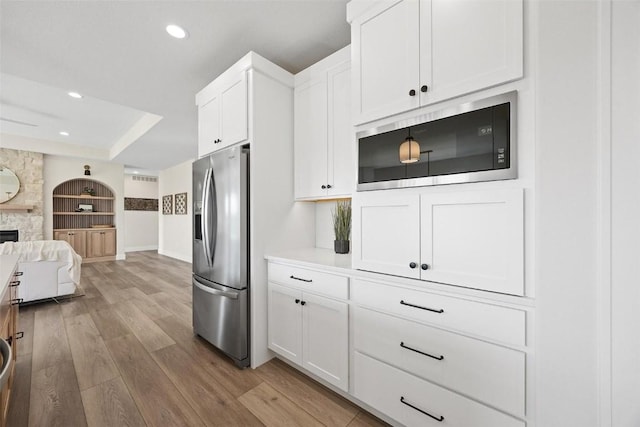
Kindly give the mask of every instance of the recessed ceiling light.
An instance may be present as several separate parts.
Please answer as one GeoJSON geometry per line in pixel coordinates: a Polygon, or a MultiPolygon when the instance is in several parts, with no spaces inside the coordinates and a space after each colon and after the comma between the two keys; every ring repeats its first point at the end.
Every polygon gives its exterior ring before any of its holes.
{"type": "Polygon", "coordinates": [[[134,174],[139,174],[139,171],[133,171],[134,174]]]}
{"type": "Polygon", "coordinates": [[[76,92],[70,91],[72,92],[68,92],[68,95],[73,98],[80,99],[84,97],[80,94],[76,92]]]}
{"type": "Polygon", "coordinates": [[[179,39],[183,39],[187,37],[187,32],[182,28],[181,27],[174,24],[169,24],[171,25],[167,25],[166,30],[170,35],[174,37],[179,39]]]}
{"type": "Polygon", "coordinates": [[[64,136],[69,136],[69,133],[65,131],[62,131],[58,133],[61,135],[64,136]]]}

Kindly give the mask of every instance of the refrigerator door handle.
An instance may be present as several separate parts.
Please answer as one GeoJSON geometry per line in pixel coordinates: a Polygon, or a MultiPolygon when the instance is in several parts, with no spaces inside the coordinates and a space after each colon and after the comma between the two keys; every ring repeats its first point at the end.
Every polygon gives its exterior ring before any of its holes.
{"type": "Polygon", "coordinates": [[[192,282],[194,286],[201,290],[210,294],[215,295],[226,297],[233,299],[238,299],[240,293],[236,292],[219,290],[208,286],[203,285],[194,278],[192,278],[192,282]]]}
{"type": "Polygon", "coordinates": [[[210,247],[210,243],[211,239],[209,226],[210,208],[210,190],[212,170],[213,169],[209,168],[206,170],[202,194],[202,199],[203,203],[201,219],[201,227],[203,235],[202,241],[205,257],[207,261],[207,266],[212,267],[212,259],[210,247]]]}

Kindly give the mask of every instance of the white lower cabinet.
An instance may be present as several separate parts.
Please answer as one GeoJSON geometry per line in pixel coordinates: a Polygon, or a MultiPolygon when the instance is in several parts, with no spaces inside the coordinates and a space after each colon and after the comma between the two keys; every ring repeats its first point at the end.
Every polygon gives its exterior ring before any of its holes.
{"type": "Polygon", "coordinates": [[[268,308],[268,319],[269,325],[268,329],[269,343],[269,347],[274,351],[292,361],[298,364],[302,365],[302,328],[301,307],[299,303],[302,297],[301,291],[269,283],[268,308]]]}
{"type": "Polygon", "coordinates": [[[412,375],[356,351],[354,355],[354,396],[362,401],[406,426],[439,426],[443,425],[455,427],[524,427],[526,423],[522,421],[412,375]]]}
{"type": "Polygon", "coordinates": [[[303,367],[344,390],[348,390],[348,303],[327,298],[303,293],[302,298],[305,303],[302,309],[303,313],[302,326],[303,358],[303,367]]]}
{"type": "MultiPolygon", "coordinates": [[[[280,276],[274,273],[289,268],[279,265],[270,264],[268,290],[268,336],[269,348],[280,355],[303,367],[310,372],[343,390],[348,391],[348,302],[304,290],[306,286],[312,288],[314,282],[328,279],[328,274],[292,267],[292,274],[281,276],[290,280],[298,280],[301,284],[297,287],[284,286],[274,283],[280,276]]],[[[346,278],[336,275],[337,282],[341,282],[346,278]]],[[[315,288],[316,292],[322,292],[322,289],[315,288]]],[[[343,283],[348,287],[348,282],[343,283]]]]}
{"type": "Polygon", "coordinates": [[[528,418],[527,396],[531,391],[526,380],[531,361],[527,338],[527,308],[518,304],[489,300],[419,288],[385,276],[353,272],[351,277],[305,266],[269,261],[268,341],[271,350],[349,394],[354,400],[367,405],[389,421],[406,426],[497,427],[525,427],[528,418]]]}
{"type": "Polygon", "coordinates": [[[354,350],[371,356],[392,365],[413,373],[417,376],[465,394],[497,408],[524,417],[525,407],[525,354],[519,351],[477,340],[364,308],[356,307],[352,311],[354,319],[353,324],[353,342],[354,350]]]}

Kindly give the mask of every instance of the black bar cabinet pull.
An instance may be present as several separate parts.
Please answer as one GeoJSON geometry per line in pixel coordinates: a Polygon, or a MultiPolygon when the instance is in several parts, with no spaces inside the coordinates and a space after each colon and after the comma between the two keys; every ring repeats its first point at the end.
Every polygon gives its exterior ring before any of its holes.
{"type": "Polygon", "coordinates": [[[15,334],[16,339],[22,339],[24,337],[24,333],[25,332],[21,331],[15,334]]]}
{"type": "Polygon", "coordinates": [[[423,414],[428,416],[433,419],[441,423],[444,419],[444,417],[442,416],[437,417],[405,401],[403,396],[401,396],[400,401],[402,403],[407,406],[408,406],[417,411],[423,414]]]}
{"type": "Polygon", "coordinates": [[[21,298],[16,298],[18,299],[13,299],[10,301],[11,305],[21,304],[23,301],[23,299],[21,298]]]}
{"type": "Polygon", "coordinates": [[[24,273],[21,271],[17,271],[19,272],[15,272],[14,275],[17,276],[22,276],[24,273]]]}
{"type": "Polygon", "coordinates": [[[437,313],[444,313],[444,310],[442,309],[437,310],[435,309],[430,308],[412,304],[410,303],[408,303],[401,299],[400,304],[405,305],[411,307],[420,309],[437,313]]]}
{"type": "Polygon", "coordinates": [[[10,282],[10,287],[15,287],[19,286],[21,282],[18,280],[19,281],[14,281],[10,282]]]}
{"type": "Polygon", "coordinates": [[[289,277],[292,279],[301,281],[309,283],[312,282],[312,279],[305,279],[296,277],[292,275],[289,277]]]}
{"type": "Polygon", "coordinates": [[[444,356],[443,355],[437,356],[432,355],[413,348],[408,346],[403,343],[405,342],[401,342],[400,345],[401,347],[420,354],[437,360],[443,360],[444,356]]]}

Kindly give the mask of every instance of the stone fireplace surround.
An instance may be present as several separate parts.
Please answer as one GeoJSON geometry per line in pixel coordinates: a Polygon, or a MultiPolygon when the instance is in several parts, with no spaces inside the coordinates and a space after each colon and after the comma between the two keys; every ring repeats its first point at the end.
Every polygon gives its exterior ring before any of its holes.
{"type": "Polygon", "coordinates": [[[33,209],[29,212],[19,211],[0,211],[0,230],[18,230],[21,241],[43,240],[43,166],[44,162],[42,153],[0,148],[0,165],[7,167],[17,175],[20,182],[20,192],[12,199],[4,204],[32,205],[33,209]]]}

